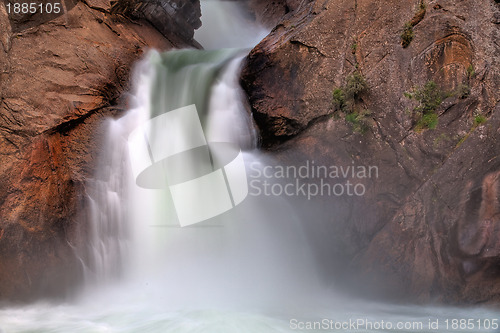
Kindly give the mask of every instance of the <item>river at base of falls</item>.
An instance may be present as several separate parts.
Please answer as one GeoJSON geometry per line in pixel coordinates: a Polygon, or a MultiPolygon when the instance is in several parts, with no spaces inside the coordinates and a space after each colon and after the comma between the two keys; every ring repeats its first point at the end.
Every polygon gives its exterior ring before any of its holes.
{"type": "Polygon", "coordinates": [[[288,313],[277,310],[271,313],[223,308],[170,310],[157,302],[152,302],[156,295],[147,292],[139,293],[131,293],[124,285],[114,290],[109,288],[101,293],[97,292],[75,303],[67,304],[40,303],[22,307],[0,310],[0,333],[99,333],[103,332],[118,333],[177,333],[260,333],[285,332],[499,332],[499,329],[485,329],[484,326],[491,325],[500,314],[489,310],[478,308],[424,307],[414,306],[392,305],[345,299],[329,309],[323,306],[316,309],[310,308],[305,311],[288,313]],[[472,319],[474,329],[452,329],[453,320],[472,319]],[[396,329],[397,325],[406,325],[407,329],[396,329]],[[335,325],[344,325],[344,329],[340,328],[335,325]],[[437,321],[439,326],[434,326],[437,321]]]}

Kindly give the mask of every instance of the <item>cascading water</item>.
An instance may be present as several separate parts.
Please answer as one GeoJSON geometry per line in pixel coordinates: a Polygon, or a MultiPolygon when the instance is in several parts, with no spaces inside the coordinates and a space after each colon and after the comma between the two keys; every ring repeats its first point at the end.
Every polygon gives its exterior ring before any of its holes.
{"type": "Polygon", "coordinates": [[[128,224],[123,222],[127,217],[127,210],[123,203],[124,189],[123,175],[127,173],[127,168],[122,162],[126,153],[123,145],[115,145],[115,139],[123,137],[125,128],[121,122],[108,121],[106,125],[107,129],[107,136],[104,149],[108,154],[101,156],[95,177],[87,182],[87,206],[82,223],[80,232],[89,236],[82,236],[85,240],[74,249],[82,264],[85,284],[93,287],[108,282],[112,282],[121,275],[123,267],[123,259],[127,252],[128,234],[128,224]]]}
{"type": "MultiPolygon", "coordinates": [[[[128,193],[133,196],[134,190],[128,191],[135,187],[124,180],[131,177],[129,169],[129,157],[126,151],[127,136],[136,125],[165,112],[192,104],[196,105],[206,125],[206,134],[210,141],[233,141],[246,148],[255,148],[256,134],[250,117],[244,115],[241,92],[238,85],[237,78],[244,51],[238,49],[222,49],[213,51],[180,50],[159,54],[153,50],[137,68],[135,76],[138,80],[135,98],[136,107],[130,111],[128,116],[118,121],[109,120],[107,124],[107,138],[105,142],[105,153],[101,156],[95,179],[88,182],[88,206],[85,225],[88,230],[84,231],[90,235],[89,239],[76,250],[81,258],[86,282],[93,287],[117,277],[123,268],[122,259],[129,255],[127,246],[127,227],[140,219],[130,217],[131,211],[126,209],[135,206],[125,199],[128,193]]],[[[230,26],[232,33],[240,26],[239,21],[246,20],[236,3],[221,2],[220,4],[204,3],[204,16],[209,16],[208,27],[198,32],[196,37],[211,49],[215,49],[220,45],[249,47],[264,36],[265,31],[254,24],[240,31],[244,38],[226,32],[224,36],[233,36],[229,41],[219,36],[230,26]],[[232,23],[225,25],[221,24],[223,17],[230,17],[232,23]],[[214,39],[214,34],[220,37],[214,39]]],[[[157,205],[150,210],[157,213],[170,199],[167,191],[150,199],[157,205]]],[[[162,212],[162,224],[174,224],[173,207],[162,212]]],[[[149,218],[153,222],[159,218],[149,218]]]]}
{"type": "MultiPolygon", "coordinates": [[[[393,306],[349,299],[336,295],[322,283],[307,241],[290,203],[278,197],[251,196],[229,211],[205,222],[181,229],[169,189],[146,189],[138,187],[130,169],[130,163],[141,163],[144,153],[130,148],[129,134],[153,117],[195,103],[208,142],[231,142],[245,149],[244,158],[248,173],[262,165],[272,163],[256,151],[254,128],[243,101],[238,83],[238,76],[242,55],[241,51],[232,49],[208,51],[181,50],[160,54],[153,51],[137,66],[134,77],[135,93],[131,103],[134,107],[121,119],[108,121],[108,137],[95,179],[88,183],[88,215],[90,240],[76,250],[80,254],[89,284],[80,297],[68,304],[39,303],[28,306],[0,309],[0,333],[35,332],[176,332],[253,333],[307,331],[353,331],[366,332],[385,331],[436,332],[443,331],[444,319],[463,318],[489,319],[499,317],[494,313],[483,309],[469,310],[465,309],[393,306]],[[422,329],[353,329],[325,326],[324,318],[342,323],[357,320],[413,324],[422,322],[422,329]],[[427,328],[429,320],[442,319],[438,330],[427,328]],[[322,327],[306,328],[309,321],[321,321],[322,327]]],[[[217,33],[209,30],[197,35],[198,40],[209,49],[217,49],[223,39],[229,47],[251,46],[256,40],[238,46],[244,38],[225,39],[221,31],[235,36],[236,27],[226,27],[217,33]]],[[[214,21],[220,24],[222,12],[234,19],[237,2],[223,3],[208,0],[204,5],[204,26],[211,26],[206,21],[209,12],[216,14],[214,21]]],[[[248,36],[254,37],[260,29],[254,26],[248,36]]]]}
{"type": "MultiPolygon", "coordinates": [[[[161,295],[170,300],[165,306],[214,306],[229,307],[253,305],[267,305],[277,301],[286,304],[283,299],[313,285],[314,272],[305,241],[297,230],[299,224],[288,216],[287,202],[264,203],[257,199],[250,198],[230,212],[189,228],[180,229],[168,190],[148,190],[133,186],[129,204],[135,215],[134,222],[135,247],[132,251],[140,268],[132,264],[132,282],[144,279],[153,298],[161,295]]],[[[151,53],[146,61],[154,74],[147,86],[151,87],[150,115],[154,117],[160,113],[195,103],[200,113],[208,141],[235,142],[250,147],[255,140],[249,118],[245,113],[237,81],[241,58],[235,58],[235,51],[198,51],[190,50],[169,52],[162,55],[151,53]]],[[[254,152],[246,152],[245,161],[249,164],[258,158],[254,152]]],[[[182,164],[183,169],[196,168],[197,165],[182,164]]],[[[130,158],[142,155],[132,150],[130,158]]],[[[159,133],[150,133],[150,138],[157,138],[159,133]]],[[[134,110],[129,116],[134,116],[134,110]]]]}

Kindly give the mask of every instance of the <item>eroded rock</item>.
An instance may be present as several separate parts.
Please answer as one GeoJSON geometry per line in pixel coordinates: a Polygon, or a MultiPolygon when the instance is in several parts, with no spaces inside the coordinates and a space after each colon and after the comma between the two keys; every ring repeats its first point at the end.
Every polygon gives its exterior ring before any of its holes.
{"type": "Polygon", "coordinates": [[[500,222],[497,213],[496,177],[500,168],[500,126],[498,54],[498,27],[492,20],[500,8],[492,1],[425,1],[426,14],[413,26],[414,38],[406,49],[401,46],[401,34],[406,23],[410,22],[422,8],[419,1],[357,1],[329,0],[312,2],[283,17],[271,34],[251,52],[242,76],[242,85],[248,94],[256,121],[262,132],[263,144],[284,164],[295,164],[309,159],[324,165],[377,165],[380,171],[379,178],[366,181],[368,192],[362,198],[324,197],[303,204],[302,212],[315,211],[315,216],[305,214],[306,228],[328,273],[363,293],[377,293],[381,296],[423,301],[476,302],[499,301],[498,234],[500,222]],[[356,128],[333,103],[332,90],[346,84],[347,76],[355,71],[361,72],[369,86],[356,102],[357,110],[367,110],[365,119],[370,129],[364,134],[356,132],[356,128]],[[432,80],[449,96],[437,110],[438,124],[436,129],[416,130],[415,125],[415,102],[403,95],[432,80]],[[470,88],[470,95],[459,96],[452,91],[461,85],[470,88]]]}
{"type": "MultiPolygon", "coordinates": [[[[109,14],[109,2],[99,0],[89,0],[68,5],[66,0],[65,14],[54,17],[34,17],[10,19],[6,15],[4,4],[0,4],[0,97],[0,178],[0,300],[28,300],[43,296],[65,295],[77,285],[82,276],[80,264],[72,248],[80,236],[75,234],[76,212],[84,209],[85,181],[93,172],[103,136],[101,125],[105,117],[119,114],[126,106],[120,97],[128,88],[130,67],[148,47],[164,50],[175,47],[193,46],[190,39],[183,41],[172,31],[174,44],[165,37],[166,31],[160,32],[146,20],[132,20],[109,14]]],[[[195,10],[189,19],[196,23],[199,18],[195,10]]]]}

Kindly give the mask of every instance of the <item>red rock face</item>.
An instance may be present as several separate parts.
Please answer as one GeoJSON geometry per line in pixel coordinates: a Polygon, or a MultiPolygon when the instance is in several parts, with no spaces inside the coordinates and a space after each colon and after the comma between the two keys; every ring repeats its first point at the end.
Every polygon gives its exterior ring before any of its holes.
{"type": "MultiPolygon", "coordinates": [[[[128,87],[130,66],[139,58],[146,46],[165,50],[174,46],[146,21],[134,22],[104,13],[110,6],[106,1],[88,1],[68,6],[66,15],[34,22],[10,21],[4,6],[0,4],[0,156],[0,300],[26,300],[44,296],[64,295],[76,285],[81,276],[81,269],[70,245],[78,241],[75,232],[77,210],[82,209],[85,179],[91,175],[102,138],[101,124],[105,116],[117,115],[123,110],[125,101],[119,97],[128,87]]],[[[177,47],[185,46],[180,41],[177,47]]]]}
{"type": "Polygon", "coordinates": [[[316,203],[305,203],[303,211],[324,209],[321,215],[303,216],[310,236],[318,246],[318,253],[333,278],[344,279],[347,285],[356,284],[357,291],[422,301],[434,299],[450,302],[491,302],[500,300],[500,276],[498,246],[499,215],[498,174],[500,167],[500,122],[498,56],[500,50],[497,44],[499,4],[492,1],[460,1],[444,0],[425,4],[425,15],[420,14],[420,1],[354,1],[332,0],[312,2],[283,17],[271,34],[250,53],[242,77],[242,83],[248,94],[256,121],[262,132],[263,143],[282,163],[297,164],[308,159],[326,165],[348,165],[353,161],[361,165],[377,165],[380,172],[379,179],[369,181],[367,194],[361,198],[319,198],[316,203]],[[445,92],[450,92],[461,86],[471,88],[467,97],[449,93],[437,109],[438,121],[436,129],[417,130],[415,119],[415,101],[403,96],[432,80],[445,92]],[[356,109],[371,111],[365,120],[370,128],[362,135],[335,105],[332,96],[333,89],[345,85],[349,74],[357,70],[367,81],[368,89],[356,100],[356,109]],[[406,49],[401,46],[402,33],[407,22],[412,22],[414,37],[406,49]]]}
{"type": "Polygon", "coordinates": [[[248,3],[249,8],[254,12],[258,21],[263,25],[271,28],[277,25],[284,16],[290,13],[297,11],[300,7],[305,5],[311,2],[311,0],[279,0],[275,1],[261,0],[249,0],[248,3]]]}

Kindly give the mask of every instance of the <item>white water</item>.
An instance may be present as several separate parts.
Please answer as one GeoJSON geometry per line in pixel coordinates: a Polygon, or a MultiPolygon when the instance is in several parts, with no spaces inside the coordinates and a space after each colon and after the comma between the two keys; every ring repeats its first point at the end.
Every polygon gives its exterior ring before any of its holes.
{"type": "Polygon", "coordinates": [[[201,2],[202,10],[202,17],[203,27],[195,31],[195,38],[207,49],[234,48],[247,48],[255,45],[269,32],[253,22],[250,17],[241,10],[241,4],[237,1],[214,1],[207,0],[201,2]]]}
{"type": "MultiPolygon", "coordinates": [[[[499,316],[491,310],[400,306],[353,300],[337,294],[321,283],[309,244],[303,236],[300,221],[292,214],[293,208],[286,200],[252,197],[230,212],[199,226],[180,229],[167,191],[152,191],[137,187],[129,169],[129,155],[126,149],[128,133],[147,118],[151,103],[149,97],[156,68],[147,58],[136,69],[135,108],[119,121],[109,121],[106,148],[96,177],[89,185],[90,219],[93,238],[79,250],[89,283],[87,288],[78,298],[62,304],[42,302],[28,306],[0,309],[0,333],[41,332],[174,332],[255,333],[305,331],[312,330],[293,330],[289,323],[292,318],[311,321],[324,319],[345,320],[368,319],[374,321],[409,322],[441,319],[440,330],[412,330],[418,332],[444,332],[444,320],[456,318],[493,319],[499,316]]],[[[207,121],[207,136],[211,140],[237,141],[242,146],[251,147],[255,137],[241,101],[237,80],[239,59],[232,61],[213,86],[207,121]]],[[[244,154],[247,162],[266,161],[253,150],[244,154]]],[[[231,4],[230,17],[234,16],[235,4],[231,4]]],[[[236,28],[226,26],[225,31],[236,32],[236,28]]],[[[214,39],[206,39],[203,43],[210,44],[214,39]]],[[[355,332],[376,331],[359,329],[355,332]]],[[[209,6],[217,6],[216,2],[210,2],[209,6]]],[[[466,330],[482,332],[487,330],[466,330]]]]}

